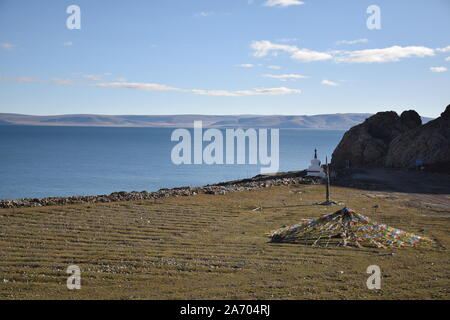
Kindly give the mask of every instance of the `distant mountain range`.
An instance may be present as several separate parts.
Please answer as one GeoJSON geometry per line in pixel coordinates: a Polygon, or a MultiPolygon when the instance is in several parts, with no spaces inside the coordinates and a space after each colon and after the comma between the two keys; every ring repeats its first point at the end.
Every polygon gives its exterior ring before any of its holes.
{"type": "MultiPolygon", "coordinates": [[[[19,125],[42,126],[68,126],[113,127],[166,127],[170,128],[181,127],[192,127],[195,121],[202,121],[204,127],[224,128],[228,127],[259,128],[284,128],[346,130],[353,126],[363,122],[364,120],[372,115],[368,113],[349,113],[329,114],[305,116],[271,115],[190,115],[97,115],[79,114],[67,115],[39,116],[5,113],[0,113],[0,125],[19,125]]],[[[423,118],[424,123],[432,119],[430,118],[423,118]]]]}

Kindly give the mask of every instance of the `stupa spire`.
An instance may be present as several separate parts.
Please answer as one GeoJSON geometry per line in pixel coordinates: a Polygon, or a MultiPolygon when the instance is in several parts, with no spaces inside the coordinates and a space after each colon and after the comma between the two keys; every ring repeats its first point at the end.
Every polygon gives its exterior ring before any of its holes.
{"type": "Polygon", "coordinates": [[[314,152],[314,157],[311,161],[311,165],[308,167],[307,171],[307,175],[310,176],[316,176],[320,177],[325,178],[325,175],[322,166],[321,168],[321,163],[317,156],[317,149],[315,149],[314,152]]]}

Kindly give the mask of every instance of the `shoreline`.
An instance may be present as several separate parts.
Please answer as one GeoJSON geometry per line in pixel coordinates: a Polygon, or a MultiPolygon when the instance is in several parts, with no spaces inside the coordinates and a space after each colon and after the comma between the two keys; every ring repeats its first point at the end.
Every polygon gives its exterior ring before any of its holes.
{"type": "Polygon", "coordinates": [[[114,192],[110,194],[97,195],[59,197],[31,198],[25,198],[12,200],[8,199],[0,200],[0,208],[13,208],[36,207],[90,203],[106,203],[124,201],[147,200],[152,200],[169,197],[188,196],[199,194],[207,194],[218,195],[233,192],[246,191],[274,186],[302,184],[304,185],[317,184],[321,184],[321,178],[306,176],[306,170],[298,171],[282,172],[270,175],[258,175],[251,178],[216,183],[198,187],[187,186],[172,188],[163,188],[156,191],[134,191],[128,192],[124,191],[114,192]]]}
{"type": "MultiPolygon", "coordinates": [[[[201,186],[185,186],[169,188],[164,188],[154,191],[119,191],[108,194],[34,198],[0,199],[0,209],[11,208],[41,207],[59,205],[65,205],[89,203],[93,204],[126,201],[153,200],[171,197],[188,196],[200,194],[221,195],[233,192],[248,191],[275,186],[304,185],[312,185],[323,184],[323,178],[307,176],[307,170],[280,172],[273,174],[260,174],[253,177],[209,184],[201,186]]],[[[417,199],[426,197],[429,201],[434,200],[445,203],[445,207],[450,207],[450,201],[444,196],[450,194],[450,175],[440,172],[421,172],[391,168],[352,168],[337,171],[332,176],[334,186],[353,188],[363,190],[378,191],[394,193],[405,193],[414,194],[417,199]]]]}

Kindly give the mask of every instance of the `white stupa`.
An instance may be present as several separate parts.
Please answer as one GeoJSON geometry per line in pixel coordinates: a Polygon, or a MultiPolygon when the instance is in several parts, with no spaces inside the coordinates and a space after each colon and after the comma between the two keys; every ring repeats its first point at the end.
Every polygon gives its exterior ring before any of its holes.
{"type": "Polygon", "coordinates": [[[307,172],[307,176],[315,176],[323,178],[326,176],[322,167],[321,166],[321,162],[317,157],[317,149],[315,149],[314,156],[314,157],[311,161],[311,165],[308,167],[307,172]]]}

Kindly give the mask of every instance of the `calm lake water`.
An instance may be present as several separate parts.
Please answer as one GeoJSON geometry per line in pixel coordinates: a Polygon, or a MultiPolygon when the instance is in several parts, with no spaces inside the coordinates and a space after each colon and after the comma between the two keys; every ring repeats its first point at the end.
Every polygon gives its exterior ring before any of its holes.
{"type": "MultiPolygon", "coordinates": [[[[260,165],[174,165],[171,160],[171,150],[178,143],[170,141],[173,129],[161,128],[120,128],[72,127],[0,126],[0,199],[14,199],[26,197],[38,197],[106,194],[117,191],[153,191],[163,188],[191,185],[196,186],[241,178],[251,177],[260,173],[260,165]]],[[[320,159],[324,162],[326,154],[330,157],[345,131],[305,130],[281,130],[280,136],[279,171],[284,171],[304,169],[309,165],[314,148],[318,149],[320,159]]]]}

